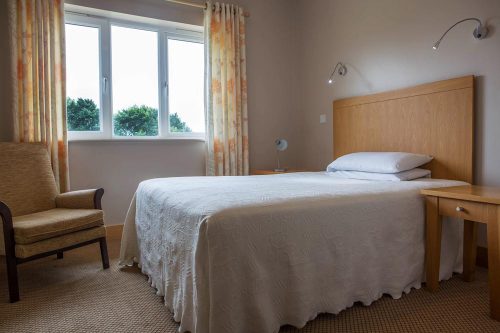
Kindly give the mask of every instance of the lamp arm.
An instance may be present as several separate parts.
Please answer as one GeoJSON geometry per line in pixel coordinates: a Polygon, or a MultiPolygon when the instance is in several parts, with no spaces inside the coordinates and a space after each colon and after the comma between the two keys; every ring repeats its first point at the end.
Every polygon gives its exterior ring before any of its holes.
{"type": "Polygon", "coordinates": [[[447,29],[435,44],[435,45],[439,45],[440,43],[447,34],[450,31],[456,26],[461,23],[467,21],[472,20],[477,22],[478,23],[478,27],[481,27],[482,25],[482,21],[476,18],[467,18],[462,20],[461,20],[452,25],[451,27],[447,29]]]}
{"type": "Polygon", "coordinates": [[[330,81],[333,77],[340,63],[340,62],[336,64],[329,78],[330,81]]]}
{"type": "Polygon", "coordinates": [[[345,76],[347,72],[347,68],[345,66],[342,62],[338,62],[335,66],[329,78],[328,82],[331,83],[334,81],[332,79],[336,72],[341,76],[345,76]],[[337,68],[339,68],[338,70],[337,72],[337,68]]]}

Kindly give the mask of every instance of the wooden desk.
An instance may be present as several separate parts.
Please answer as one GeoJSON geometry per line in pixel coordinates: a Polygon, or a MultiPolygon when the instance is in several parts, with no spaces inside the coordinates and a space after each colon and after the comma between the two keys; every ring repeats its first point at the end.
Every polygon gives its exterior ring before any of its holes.
{"type": "Polygon", "coordinates": [[[463,280],[468,281],[474,280],[477,245],[477,223],[487,224],[490,309],[491,317],[500,321],[500,209],[500,188],[476,186],[460,186],[454,187],[430,189],[420,191],[426,198],[426,272],[427,290],[435,292],[439,287],[439,277],[441,242],[442,224],[442,215],[464,219],[463,280]]]}

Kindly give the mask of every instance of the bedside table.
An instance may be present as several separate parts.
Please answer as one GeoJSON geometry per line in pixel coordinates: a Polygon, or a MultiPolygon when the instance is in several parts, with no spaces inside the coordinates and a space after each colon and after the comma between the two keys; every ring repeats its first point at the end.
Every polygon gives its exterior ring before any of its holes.
{"type": "Polygon", "coordinates": [[[276,171],[273,169],[252,169],[254,170],[250,170],[250,175],[265,175],[278,174],[287,173],[304,172],[308,172],[308,170],[294,169],[288,169],[285,171],[276,171]]]}
{"type": "Polygon", "coordinates": [[[421,193],[426,196],[426,272],[427,290],[432,291],[437,291],[439,287],[439,278],[442,220],[442,215],[464,219],[463,278],[466,281],[473,281],[475,270],[476,255],[477,223],[487,224],[488,250],[488,263],[490,306],[490,313],[492,318],[500,321],[500,192],[500,188],[476,186],[459,186],[422,190],[421,193]]]}

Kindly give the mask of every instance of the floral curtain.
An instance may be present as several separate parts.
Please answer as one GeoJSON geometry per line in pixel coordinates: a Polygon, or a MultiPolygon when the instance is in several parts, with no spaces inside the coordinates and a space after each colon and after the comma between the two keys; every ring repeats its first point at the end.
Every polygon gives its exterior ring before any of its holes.
{"type": "Polygon", "coordinates": [[[9,25],[11,40],[14,101],[13,105],[14,121],[14,140],[18,142],[42,142],[46,144],[51,158],[53,171],[61,192],[67,191],[69,186],[65,94],[65,51],[64,28],[64,7],[63,0],[9,0],[9,25]]]}
{"type": "Polygon", "coordinates": [[[245,23],[243,8],[233,5],[209,2],[205,14],[205,31],[206,103],[206,134],[207,156],[206,167],[207,175],[249,175],[247,97],[245,34],[245,23]]]}

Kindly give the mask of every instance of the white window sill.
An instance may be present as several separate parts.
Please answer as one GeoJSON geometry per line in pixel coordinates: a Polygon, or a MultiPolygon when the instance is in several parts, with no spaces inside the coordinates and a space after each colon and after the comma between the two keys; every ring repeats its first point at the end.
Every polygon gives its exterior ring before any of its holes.
{"type": "Polygon", "coordinates": [[[143,138],[135,138],[129,137],[108,139],[104,138],[99,138],[91,139],[93,138],[77,139],[68,139],[68,143],[75,142],[160,142],[183,141],[192,141],[205,142],[205,137],[186,137],[178,136],[180,137],[158,138],[149,137],[143,138]]]}

